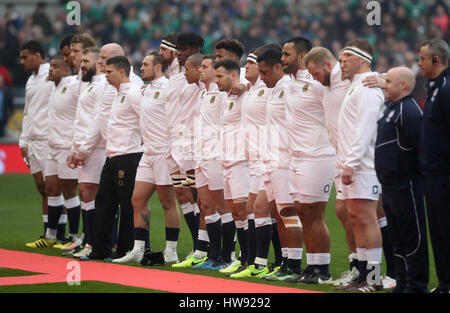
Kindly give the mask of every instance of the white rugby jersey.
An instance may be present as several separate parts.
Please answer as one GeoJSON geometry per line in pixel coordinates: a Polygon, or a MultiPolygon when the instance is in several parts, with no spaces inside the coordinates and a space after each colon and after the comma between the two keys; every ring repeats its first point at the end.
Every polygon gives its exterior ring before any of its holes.
{"type": "Polygon", "coordinates": [[[223,99],[221,122],[221,136],[222,156],[223,164],[227,167],[232,165],[237,162],[245,160],[245,138],[242,122],[242,110],[243,104],[248,100],[248,92],[245,92],[239,96],[235,95],[228,96],[223,99]]]}
{"type": "Polygon", "coordinates": [[[255,174],[259,169],[261,173],[262,164],[266,142],[267,131],[266,128],[266,108],[272,89],[267,87],[265,83],[259,77],[253,86],[252,84],[249,89],[249,95],[246,102],[243,107],[243,111],[242,115],[245,134],[246,157],[249,161],[250,172],[255,174]]]}
{"type": "Polygon", "coordinates": [[[339,114],[340,110],[346,94],[348,91],[351,84],[350,79],[342,80],[341,75],[341,69],[338,61],[335,66],[334,66],[330,75],[330,86],[324,87],[323,99],[323,103],[325,116],[325,122],[330,140],[330,142],[337,152],[337,129],[339,114]]]}
{"type": "Polygon", "coordinates": [[[286,96],[290,84],[291,78],[289,75],[284,75],[276,84],[272,90],[267,106],[266,112],[267,128],[267,145],[266,154],[264,157],[264,163],[267,171],[270,172],[278,168],[283,169],[289,168],[289,159],[290,161],[288,138],[286,120],[287,101],[286,96]]]}
{"type": "MultiPolygon", "coordinates": [[[[76,114],[74,125],[72,151],[79,151],[86,153],[90,151],[90,149],[86,148],[92,127],[96,125],[95,120],[97,102],[102,96],[106,83],[106,79],[104,74],[103,74],[93,76],[91,82],[89,82],[80,95],[78,99],[76,114]]],[[[98,143],[98,147],[105,148],[105,141],[98,143]]]]}
{"type": "Polygon", "coordinates": [[[168,85],[168,79],[164,76],[163,76],[149,83],[144,92],[141,100],[140,109],[140,120],[139,124],[143,142],[144,153],[148,155],[168,154],[170,152],[169,137],[166,125],[167,121],[166,108],[166,93],[168,85]]]}
{"type": "Polygon", "coordinates": [[[372,72],[355,75],[349,90],[346,95],[340,111],[338,123],[338,151],[339,167],[340,171],[345,168],[352,168],[356,173],[371,174],[375,174],[374,163],[374,152],[377,130],[377,121],[384,108],[384,94],[380,88],[371,88],[365,87],[362,83],[363,79],[375,73],[372,72]]]}
{"type": "Polygon", "coordinates": [[[288,91],[286,97],[287,102],[286,113],[287,130],[291,161],[295,162],[307,160],[320,160],[334,158],[335,152],[330,142],[325,124],[324,110],[322,102],[323,96],[323,87],[319,82],[314,80],[307,70],[298,70],[295,77],[290,81],[288,91]]]}
{"type": "MultiPolygon", "coordinates": [[[[95,105],[95,122],[90,123],[90,127],[87,132],[86,141],[77,149],[86,154],[90,154],[94,148],[105,148],[106,144],[106,132],[111,110],[112,103],[117,94],[117,89],[106,81],[105,77],[104,88],[101,94],[97,99],[95,105]]],[[[134,74],[132,66],[130,72],[130,82],[142,87],[143,82],[140,77],[134,74]]]]}
{"type": "Polygon", "coordinates": [[[172,134],[173,139],[172,142],[173,156],[176,160],[181,159],[190,160],[194,160],[194,136],[196,119],[198,118],[200,109],[200,103],[198,102],[198,98],[205,89],[204,84],[200,82],[199,85],[195,83],[185,85],[180,95],[179,110],[179,122],[175,124],[172,130],[172,134]],[[177,153],[182,153],[178,157],[177,153]]]}
{"type": "Polygon", "coordinates": [[[223,101],[228,95],[224,92],[219,91],[217,84],[212,81],[209,85],[209,89],[201,91],[198,98],[200,111],[199,109],[198,122],[195,126],[195,139],[194,143],[195,149],[195,158],[197,161],[208,160],[220,160],[222,151],[220,144],[220,126],[223,107],[223,101]]]}
{"type": "Polygon", "coordinates": [[[131,82],[121,84],[117,94],[112,104],[110,116],[107,127],[106,148],[106,156],[110,158],[121,155],[143,152],[142,141],[140,130],[140,106],[142,95],[141,86],[131,82]]]}
{"type": "Polygon", "coordinates": [[[54,87],[54,83],[48,79],[50,65],[48,62],[40,65],[37,74],[34,73],[28,78],[25,89],[25,103],[23,115],[21,135],[19,141],[19,146],[22,148],[27,147],[30,140],[48,140],[48,118],[49,98],[54,87]]]}
{"type": "Polygon", "coordinates": [[[184,69],[179,64],[177,59],[175,58],[170,66],[169,71],[169,79],[167,95],[167,99],[166,111],[168,119],[167,124],[168,129],[171,136],[174,127],[179,123],[180,119],[181,101],[180,97],[183,89],[188,84],[184,74],[184,69]]]}
{"type": "Polygon", "coordinates": [[[52,91],[49,101],[49,105],[48,144],[50,148],[57,149],[70,149],[72,145],[73,131],[78,99],[78,88],[79,84],[75,75],[71,76],[68,76],[61,78],[60,82],[52,91]]]}

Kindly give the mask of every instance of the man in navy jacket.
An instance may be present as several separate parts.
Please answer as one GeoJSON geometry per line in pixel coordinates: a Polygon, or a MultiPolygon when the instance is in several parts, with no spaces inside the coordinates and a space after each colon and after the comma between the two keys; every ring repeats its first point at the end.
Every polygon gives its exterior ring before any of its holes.
{"type": "Polygon", "coordinates": [[[422,182],[419,166],[419,148],[422,119],[422,111],[411,95],[415,85],[415,76],[409,68],[393,68],[386,75],[385,97],[388,101],[386,109],[378,122],[376,147],[375,148],[375,166],[378,179],[382,185],[383,195],[382,199],[394,250],[396,274],[396,287],[391,291],[395,293],[408,292],[426,292],[429,278],[429,267],[425,212],[423,199],[422,182]]]}
{"type": "Polygon", "coordinates": [[[447,43],[440,39],[434,39],[423,44],[420,50],[419,66],[422,73],[428,78],[427,85],[427,97],[424,109],[420,149],[421,170],[424,177],[424,192],[426,201],[430,232],[430,236],[434,255],[439,286],[432,291],[442,293],[448,293],[450,288],[450,156],[450,71],[448,67],[449,52],[447,43]]]}

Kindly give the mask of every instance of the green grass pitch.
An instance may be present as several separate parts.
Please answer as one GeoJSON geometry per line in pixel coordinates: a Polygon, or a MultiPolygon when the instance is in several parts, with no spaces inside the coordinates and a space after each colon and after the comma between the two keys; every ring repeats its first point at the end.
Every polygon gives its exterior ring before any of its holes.
{"type": "MultiPolygon", "coordinates": [[[[25,247],[25,243],[36,239],[43,234],[42,217],[40,197],[34,185],[33,178],[29,175],[9,174],[0,176],[0,248],[14,250],[38,253],[56,256],[61,256],[61,250],[52,248],[40,249],[32,249],[25,247]]],[[[93,293],[98,292],[134,292],[138,293],[155,291],[145,289],[97,282],[82,282],[78,289],[63,283],[54,284],[12,286],[0,286],[0,293],[7,292],[71,292],[93,293]]],[[[348,269],[348,250],[343,229],[334,212],[334,203],[335,195],[333,190],[326,211],[326,219],[331,238],[331,258],[330,271],[334,279],[338,278],[342,272],[348,269]]],[[[156,194],[150,199],[151,215],[151,225],[150,238],[153,251],[162,251],[165,246],[164,215],[156,194]]],[[[182,222],[178,247],[179,259],[184,258],[192,249],[192,240],[186,224],[182,216],[182,222]]],[[[243,279],[251,282],[329,292],[335,292],[333,286],[319,285],[295,285],[286,283],[268,282],[256,279],[243,279]]],[[[429,243],[430,269],[430,289],[437,285],[437,281],[431,249],[431,245],[429,243]]],[[[0,268],[0,277],[28,275],[33,274],[19,271],[0,268]]],[[[190,269],[172,269],[170,265],[153,268],[158,269],[199,274],[190,269]]],[[[204,271],[202,274],[214,277],[228,278],[219,272],[210,271],[204,271]]],[[[273,262],[273,252],[271,247],[269,262],[273,262]]],[[[306,253],[304,250],[303,267],[306,266],[306,253]]],[[[127,265],[142,267],[140,264],[127,263],[127,265]]],[[[384,262],[382,268],[382,274],[386,271],[384,262]]]]}

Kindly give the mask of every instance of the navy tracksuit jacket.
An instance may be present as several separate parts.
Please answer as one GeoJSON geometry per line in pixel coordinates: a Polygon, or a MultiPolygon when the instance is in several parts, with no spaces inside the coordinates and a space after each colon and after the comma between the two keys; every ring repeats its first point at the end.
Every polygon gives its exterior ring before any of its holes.
{"type": "Polygon", "coordinates": [[[383,191],[382,203],[386,214],[394,252],[396,269],[396,279],[398,287],[406,289],[410,292],[426,292],[429,278],[429,265],[424,202],[423,197],[422,180],[419,163],[419,149],[422,120],[422,111],[411,95],[392,103],[387,103],[387,107],[382,116],[378,121],[377,136],[375,151],[375,169],[383,191]]]}
{"type": "Polygon", "coordinates": [[[450,288],[450,69],[446,68],[438,77],[427,82],[427,97],[424,109],[420,149],[420,154],[421,168],[424,179],[424,189],[431,240],[436,267],[437,276],[439,281],[439,288],[444,292],[448,292],[450,288]]]}

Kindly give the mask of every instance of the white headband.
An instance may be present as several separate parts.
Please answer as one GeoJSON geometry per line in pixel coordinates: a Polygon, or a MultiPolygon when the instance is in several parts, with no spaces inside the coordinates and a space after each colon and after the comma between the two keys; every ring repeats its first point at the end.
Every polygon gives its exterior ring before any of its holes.
{"type": "Polygon", "coordinates": [[[161,44],[160,46],[170,50],[176,52],[176,45],[173,44],[165,40],[162,40],[161,44]]]}
{"type": "Polygon", "coordinates": [[[356,47],[352,46],[348,47],[344,47],[344,52],[347,52],[355,55],[362,58],[370,63],[372,63],[372,56],[368,53],[356,47]]]}
{"type": "Polygon", "coordinates": [[[257,56],[255,55],[256,54],[250,53],[247,58],[247,61],[251,61],[255,63],[257,63],[257,56]]]}

